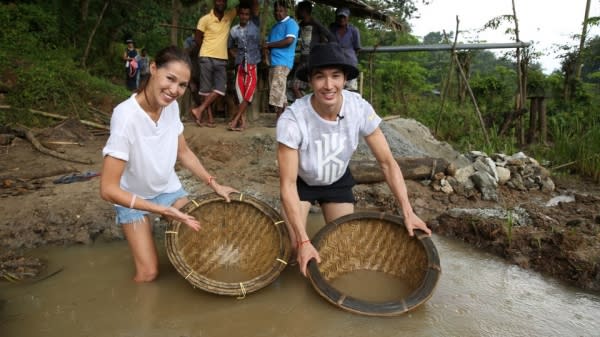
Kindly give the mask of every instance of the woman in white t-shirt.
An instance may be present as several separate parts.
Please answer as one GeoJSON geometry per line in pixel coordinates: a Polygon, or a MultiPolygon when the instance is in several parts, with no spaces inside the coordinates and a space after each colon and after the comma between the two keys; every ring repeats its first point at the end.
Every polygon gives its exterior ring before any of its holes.
{"type": "Polygon", "coordinates": [[[101,178],[100,192],[103,199],[115,204],[116,221],[123,226],[123,232],[128,242],[135,262],[136,272],[134,279],[137,282],[149,282],[155,279],[158,274],[158,261],[156,248],[152,234],[152,225],[148,217],[149,213],[159,214],[168,218],[180,221],[197,231],[202,224],[192,216],[178,210],[188,202],[187,194],[183,189],[174,168],[177,159],[186,168],[229,202],[228,194],[237,190],[218,184],[213,176],[209,174],[188,146],[183,135],[183,126],[179,117],[179,108],[176,99],[184,93],[190,79],[191,63],[189,56],[177,47],[172,46],[160,50],[150,65],[150,76],[134,94],[115,108],[111,117],[110,136],[103,150],[104,157],[101,178]]]}
{"type": "Polygon", "coordinates": [[[381,119],[375,112],[372,106],[359,95],[343,89],[346,81],[357,77],[359,70],[346,59],[340,47],[335,43],[317,44],[311,51],[307,65],[297,71],[297,78],[310,83],[313,93],[295,101],[280,117],[277,124],[278,158],[280,177],[280,185],[283,213],[302,274],[306,275],[307,264],[312,258],[320,262],[319,254],[311,243],[306,230],[307,217],[311,204],[320,204],[326,223],[353,212],[355,200],[352,191],[355,182],[348,168],[349,162],[359,143],[359,137],[363,137],[381,166],[387,183],[402,209],[408,234],[414,236],[413,229],[419,229],[432,234],[426,224],[414,213],[408,198],[407,189],[400,169],[379,126],[381,119]]]}

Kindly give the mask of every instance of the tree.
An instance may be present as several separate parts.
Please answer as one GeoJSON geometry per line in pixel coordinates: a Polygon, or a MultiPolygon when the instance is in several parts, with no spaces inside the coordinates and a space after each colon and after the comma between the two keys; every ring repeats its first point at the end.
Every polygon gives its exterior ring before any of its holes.
{"type": "Polygon", "coordinates": [[[587,0],[586,5],[584,19],[582,25],[582,30],[576,63],[575,64],[575,80],[580,80],[581,76],[582,53],[584,49],[585,43],[587,36],[587,32],[589,13],[591,0],[587,0]]]}

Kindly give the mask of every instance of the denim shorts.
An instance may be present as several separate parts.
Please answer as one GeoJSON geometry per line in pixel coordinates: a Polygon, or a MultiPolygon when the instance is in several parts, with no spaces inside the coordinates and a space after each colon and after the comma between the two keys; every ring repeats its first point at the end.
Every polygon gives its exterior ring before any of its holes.
{"type": "MultiPolygon", "coordinates": [[[[120,205],[114,205],[116,213],[116,224],[122,224],[137,223],[142,222],[145,216],[151,212],[146,211],[128,208],[120,205]]],[[[147,199],[147,201],[164,206],[169,206],[173,205],[176,201],[182,198],[187,196],[189,194],[182,188],[174,192],[170,193],[164,193],[157,196],[151,199],[147,199]]]]}

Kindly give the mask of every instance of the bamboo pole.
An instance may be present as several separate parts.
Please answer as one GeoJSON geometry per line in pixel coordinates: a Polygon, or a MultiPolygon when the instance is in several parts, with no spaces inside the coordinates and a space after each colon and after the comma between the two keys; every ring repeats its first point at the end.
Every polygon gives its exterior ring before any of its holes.
{"type": "MultiPolygon", "coordinates": [[[[453,47],[451,51],[450,60],[450,64],[449,64],[447,77],[446,77],[443,89],[438,117],[434,130],[434,136],[438,137],[438,130],[441,123],[442,116],[444,109],[445,102],[448,92],[450,84],[451,75],[453,70],[454,62],[454,58],[453,56],[456,52],[454,48],[457,43],[459,28],[459,19],[456,15],[456,24],[455,37],[453,47]]],[[[448,39],[446,33],[444,29],[444,35],[446,42],[448,39]]]]}
{"type": "Polygon", "coordinates": [[[475,97],[467,78],[461,65],[456,54],[454,55],[455,62],[459,71],[460,75],[465,83],[469,94],[472,101],[477,114],[484,137],[487,145],[491,148],[491,144],[485,127],[485,125],[475,97]]]}

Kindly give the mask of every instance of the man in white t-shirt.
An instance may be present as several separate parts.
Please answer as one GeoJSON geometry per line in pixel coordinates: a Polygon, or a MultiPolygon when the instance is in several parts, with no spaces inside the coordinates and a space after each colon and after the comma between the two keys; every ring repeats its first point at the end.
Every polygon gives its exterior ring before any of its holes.
{"type": "Polygon", "coordinates": [[[379,126],[381,119],[375,112],[372,106],[359,95],[343,89],[346,81],[357,77],[359,71],[344,55],[338,43],[317,44],[311,51],[307,66],[298,70],[297,77],[311,85],[313,93],[298,100],[286,109],[279,119],[277,125],[278,157],[283,215],[288,227],[301,272],[305,275],[308,262],[313,259],[320,263],[319,254],[311,243],[306,230],[306,221],[311,204],[317,204],[321,207],[325,221],[329,222],[342,216],[353,213],[355,200],[352,191],[355,182],[348,168],[349,162],[359,143],[359,137],[363,137],[381,166],[388,185],[401,206],[408,234],[413,236],[415,228],[431,234],[430,228],[412,211],[402,173],[379,126]]]}

